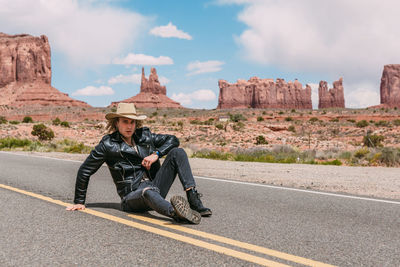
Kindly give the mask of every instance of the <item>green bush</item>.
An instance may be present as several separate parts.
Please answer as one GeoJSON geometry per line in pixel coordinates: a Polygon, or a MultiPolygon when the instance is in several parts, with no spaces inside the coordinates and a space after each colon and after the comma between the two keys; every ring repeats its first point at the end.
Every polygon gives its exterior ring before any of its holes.
{"type": "Polygon", "coordinates": [[[264,118],[262,116],[258,116],[257,119],[258,122],[263,121],[264,121],[264,118]]]}
{"type": "Polygon", "coordinates": [[[357,122],[353,119],[349,119],[346,121],[353,123],[357,122]]]}
{"type": "Polygon", "coordinates": [[[380,120],[377,122],[375,122],[375,126],[378,127],[387,127],[389,126],[389,122],[384,120],[380,120]]]}
{"type": "Polygon", "coordinates": [[[398,126],[400,126],[400,119],[395,119],[397,120],[393,120],[392,124],[393,122],[393,125],[398,126]]]}
{"type": "Polygon", "coordinates": [[[326,165],[332,165],[341,166],[343,164],[340,160],[336,159],[335,160],[323,162],[319,164],[326,165]]]}
{"type": "Polygon", "coordinates": [[[268,142],[265,138],[264,136],[260,135],[256,137],[256,143],[254,144],[259,145],[268,144],[268,142]]]}
{"type": "Polygon", "coordinates": [[[355,151],[354,156],[355,157],[359,159],[364,158],[370,151],[366,148],[360,148],[362,149],[357,149],[359,150],[355,151]]]}
{"type": "Polygon", "coordinates": [[[59,124],[63,127],[69,128],[70,126],[68,121],[63,121],[59,124]]]}
{"type": "Polygon", "coordinates": [[[230,120],[234,122],[244,121],[248,120],[242,115],[244,114],[229,114],[230,118],[230,120]]]}
{"type": "Polygon", "coordinates": [[[52,121],[52,124],[56,126],[61,124],[61,121],[58,117],[56,118],[52,121]]]}
{"type": "Polygon", "coordinates": [[[295,132],[296,132],[295,127],[296,126],[291,125],[288,127],[288,131],[295,132]]]}
{"type": "Polygon", "coordinates": [[[53,131],[49,128],[45,126],[45,125],[41,123],[42,124],[37,124],[33,126],[33,130],[32,130],[31,134],[35,136],[38,136],[39,140],[52,140],[54,137],[55,136],[53,131]]]}
{"type": "Polygon", "coordinates": [[[32,142],[30,140],[26,139],[20,139],[8,137],[4,138],[1,138],[0,141],[0,149],[6,148],[10,149],[13,148],[29,146],[32,142]]]}
{"type": "Polygon", "coordinates": [[[293,118],[289,116],[290,117],[286,117],[285,120],[286,121],[293,121],[293,118]]]}
{"type": "Polygon", "coordinates": [[[220,130],[224,129],[224,125],[220,124],[216,124],[215,127],[220,130]]]}
{"type": "Polygon", "coordinates": [[[378,135],[373,135],[367,134],[367,135],[363,137],[363,145],[369,147],[379,147],[384,146],[380,143],[384,140],[384,136],[378,135]]]}
{"type": "Polygon", "coordinates": [[[21,123],[18,121],[9,121],[10,124],[14,124],[15,125],[21,123]]]}
{"type": "Polygon", "coordinates": [[[358,121],[356,124],[357,127],[362,128],[363,128],[369,125],[369,123],[365,120],[360,120],[362,121],[358,121]]]}
{"type": "Polygon", "coordinates": [[[90,147],[86,146],[82,143],[74,143],[68,147],[64,148],[64,152],[71,153],[84,153],[90,151],[91,149],[90,147]]]}
{"type": "Polygon", "coordinates": [[[202,123],[200,120],[196,119],[192,120],[191,119],[190,124],[198,125],[201,125],[202,123]]]}
{"type": "Polygon", "coordinates": [[[232,126],[235,131],[239,131],[243,129],[244,127],[244,123],[243,123],[239,121],[240,122],[238,122],[232,126]]]}
{"type": "Polygon", "coordinates": [[[25,123],[33,123],[33,121],[32,117],[28,116],[26,116],[24,117],[22,122],[25,123]]]}
{"type": "Polygon", "coordinates": [[[399,164],[400,156],[400,152],[398,149],[390,148],[383,148],[379,156],[379,161],[387,166],[395,166],[399,164]]]}
{"type": "Polygon", "coordinates": [[[0,116],[0,124],[4,124],[7,123],[7,119],[3,116],[0,116]]]}
{"type": "Polygon", "coordinates": [[[334,118],[329,121],[331,122],[339,122],[339,119],[338,118],[334,118]]]}
{"type": "Polygon", "coordinates": [[[311,122],[317,122],[319,119],[316,117],[312,117],[308,120],[311,122]]]}

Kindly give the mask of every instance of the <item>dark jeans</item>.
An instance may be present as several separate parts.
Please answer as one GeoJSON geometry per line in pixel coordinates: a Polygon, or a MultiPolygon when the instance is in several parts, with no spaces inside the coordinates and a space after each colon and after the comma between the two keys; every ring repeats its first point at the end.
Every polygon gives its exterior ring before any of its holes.
{"type": "Polygon", "coordinates": [[[163,215],[170,216],[173,208],[169,201],[164,200],[175,180],[177,173],[184,190],[191,187],[195,187],[195,182],[191,170],[186,152],[181,148],[174,148],[168,153],[166,158],[153,181],[142,181],[138,188],[134,191],[125,196],[122,200],[121,204],[124,211],[143,212],[150,210],[154,210],[163,215]]]}

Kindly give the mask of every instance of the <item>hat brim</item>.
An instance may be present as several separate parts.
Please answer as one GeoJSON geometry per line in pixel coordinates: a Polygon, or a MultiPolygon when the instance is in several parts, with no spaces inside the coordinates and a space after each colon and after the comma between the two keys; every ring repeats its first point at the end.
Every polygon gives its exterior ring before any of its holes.
{"type": "Polygon", "coordinates": [[[112,120],[111,119],[122,117],[120,118],[126,118],[136,120],[144,120],[148,117],[145,115],[135,115],[121,114],[113,113],[109,113],[104,117],[108,120],[112,120]]]}

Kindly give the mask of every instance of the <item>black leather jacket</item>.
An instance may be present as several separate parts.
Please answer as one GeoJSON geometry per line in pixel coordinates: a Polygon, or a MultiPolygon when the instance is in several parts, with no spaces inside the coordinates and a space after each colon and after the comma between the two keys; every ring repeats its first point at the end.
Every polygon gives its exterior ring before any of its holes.
{"type": "Polygon", "coordinates": [[[105,162],[109,169],[117,189],[118,194],[122,198],[129,193],[137,189],[145,172],[150,179],[153,179],[160,168],[160,161],[158,160],[152,164],[149,171],[144,168],[141,164],[142,160],[157,150],[161,157],[167,154],[172,148],[179,146],[179,141],[174,135],[157,134],[151,133],[148,127],[136,129],[133,137],[138,149],[138,154],[135,150],[122,140],[121,134],[117,131],[111,134],[105,135],[100,142],[92,151],[80,168],[77,175],[76,182],[74,204],[84,204],[90,176],[94,174],[101,166],[105,162]]]}

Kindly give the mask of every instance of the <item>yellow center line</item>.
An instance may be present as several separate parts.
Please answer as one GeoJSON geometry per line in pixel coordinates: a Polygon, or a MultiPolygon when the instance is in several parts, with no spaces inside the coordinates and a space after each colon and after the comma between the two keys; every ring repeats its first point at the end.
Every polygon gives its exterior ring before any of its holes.
{"type": "MultiPolygon", "coordinates": [[[[249,262],[255,263],[263,266],[280,267],[289,267],[289,265],[282,264],[278,262],[271,261],[264,258],[245,253],[235,250],[196,239],[178,234],[135,222],[94,210],[86,208],[86,209],[80,211],[82,212],[106,219],[139,229],[145,231],[156,234],[173,239],[196,246],[220,253],[249,262]]],[[[66,207],[72,204],[57,200],[38,194],[13,187],[1,184],[0,183],[0,188],[6,189],[26,195],[42,200],[59,205],[66,207]]]]}
{"type": "Polygon", "coordinates": [[[243,242],[209,233],[185,227],[160,220],[138,215],[133,214],[129,214],[128,216],[135,219],[158,225],[193,235],[198,236],[216,241],[230,245],[242,248],[275,257],[293,262],[298,263],[309,266],[318,266],[331,267],[334,265],[331,265],[309,259],[297,256],[274,250],[255,245],[249,243],[243,242]]]}

